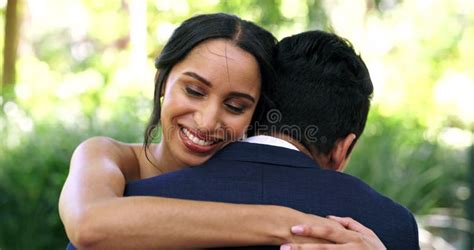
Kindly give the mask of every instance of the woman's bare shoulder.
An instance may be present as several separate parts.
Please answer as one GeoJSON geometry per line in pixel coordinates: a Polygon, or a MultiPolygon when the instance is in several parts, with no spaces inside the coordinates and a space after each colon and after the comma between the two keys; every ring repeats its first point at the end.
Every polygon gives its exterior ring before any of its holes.
{"type": "Polygon", "coordinates": [[[75,154],[87,155],[89,159],[103,159],[113,163],[113,164],[119,168],[127,181],[139,179],[141,174],[141,158],[142,144],[138,143],[130,143],[124,142],[105,136],[96,136],[87,139],[80,144],[77,148],[75,154]],[[93,157],[90,155],[96,155],[93,157]]]}
{"type": "Polygon", "coordinates": [[[88,139],[81,143],[76,150],[84,152],[85,151],[89,154],[101,155],[101,156],[111,160],[118,166],[125,177],[127,181],[145,178],[152,176],[160,175],[160,173],[153,163],[154,156],[152,154],[157,144],[153,144],[149,145],[147,154],[145,152],[145,148],[142,143],[133,143],[123,142],[109,137],[101,136],[97,136],[88,139]]]}
{"type": "Polygon", "coordinates": [[[150,144],[146,149],[143,144],[137,143],[127,144],[133,151],[140,170],[140,179],[156,176],[162,174],[156,166],[156,156],[152,153],[157,151],[155,149],[157,146],[157,144],[150,144]]]}

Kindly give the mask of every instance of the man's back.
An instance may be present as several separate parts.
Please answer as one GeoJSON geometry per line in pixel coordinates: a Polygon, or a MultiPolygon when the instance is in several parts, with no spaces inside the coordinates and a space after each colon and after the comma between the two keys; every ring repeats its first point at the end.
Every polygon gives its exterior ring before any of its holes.
{"type": "Polygon", "coordinates": [[[176,198],[237,203],[282,205],[305,212],[322,216],[331,215],[352,217],[375,232],[388,249],[418,249],[418,237],[416,221],[408,210],[375,191],[361,181],[354,177],[334,171],[321,169],[307,156],[297,151],[278,147],[257,144],[237,142],[230,145],[223,149],[204,165],[127,184],[125,195],[151,195],[176,198]]]}

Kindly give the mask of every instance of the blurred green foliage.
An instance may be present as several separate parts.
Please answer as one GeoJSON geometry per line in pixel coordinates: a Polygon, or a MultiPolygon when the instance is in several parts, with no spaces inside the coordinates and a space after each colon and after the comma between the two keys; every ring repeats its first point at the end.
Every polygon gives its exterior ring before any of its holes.
{"type": "Polygon", "coordinates": [[[360,177],[377,190],[398,202],[406,206],[412,211],[418,214],[429,214],[432,209],[441,207],[454,209],[453,213],[461,217],[464,199],[462,192],[468,188],[466,181],[468,168],[468,149],[454,149],[431,140],[427,134],[427,128],[419,123],[416,119],[396,116],[389,117],[383,116],[376,108],[371,110],[365,132],[354,151],[347,169],[347,173],[360,177]]]}
{"type": "MultiPolygon", "coordinates": [[[[194,14],[220,11],[234,13],[245,19],[252,20],[273,32],[277,38],[315,28],[335,31],[351,40],[369,66],[375,86],[374,103],[365,132],[353,154],[348,172],[363,179],[377,190],[408,207],[417,214],[427,214],[440,207],[450,208],[461,217],[464,200],[468,197],[466,180],[467,164],[466,137],[472,136],[468,130],[474,121],[469,102],[451,102],[460,99],[470,101],[469,92],[473,91],[474,65],[470,62],[474,56],[474,17],[473,4],[443,0],[437,0],[425,6],[418,6],[422,1],[354,1],[276,0],[261,1],[257,0],[196,0],[146,1],[146,38],[141,45],[147,54],[143,65],[132,61],[133,48],[129,30],[130,1],[58,0],[47,0],[47,6],[40,1],[32,0],[28,2],[30,13],[26,19],[18,65],[18,79],[15,102],[5,102],[1,99],[0,124],[0,249],[62,249],[67,241],[57,210],[58,197],[68,171],[69,160],[75,147],[86,138],[97,135],[103,135],[127,142],[141,142],[143,131],[150,112],[153,89],[153,59],[159,52],[172,30],[184,20],[194,14]],[[438,96],[448,92],[448,97],[438,96]]],[[[4,8],[0,6],[0,15],[4,17],[4,8]]]]}
{"type": "MultiPolygon", "coordinates": [[[[55,121],[34,124],[33,128],[27,133],[21,133],[11,122],[0,116],[0,123],[7,123],[8,129],[2,130],[0,137],[7,138],[13,134],[15,138],[2,141],[0,151],[0,249],[58,249],[65,248],[67,242],[65,232],[59,217],[57,206],[59,194],[68,172],[69,161],[75,148],[82,141],[92,136],[105,135],[124,141],[141,141],[144,128],[144,124],[136,123],[138,119],[132,109],[122,107],[122,111],[117,112],[111,122],[101,122],[95,117],[91,117],[87,127],[81,127],[76,125],[66,126],[55,121]]],[[[124,100],[125,104],[133,100],[124,100]]]]}

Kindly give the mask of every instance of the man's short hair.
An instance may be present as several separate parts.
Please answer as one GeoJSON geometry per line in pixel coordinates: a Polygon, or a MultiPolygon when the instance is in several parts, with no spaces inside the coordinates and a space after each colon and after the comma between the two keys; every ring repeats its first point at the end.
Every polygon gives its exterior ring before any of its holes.
{"type": "MultiPolygon", "coordinates": [[[[324,154],[329,153],[337,140],[353,133],[357,136],[353,143],[358,139],[363,132],[368,114],[373,87],[367,67],[361,58],[354,50],[350,42],[334,34],[321,31],[310,31],[285,38],[277,45],[275,55],[278,78],[274,92],[270,95],[281,115],[281,119],[264,121],[263,123],[272,126],[278,132],[285,133],[298,141],[311,150],[324,154]],[[282,128],[295,125],[300,129],[290,130],[282,128]]],[[[348,152],[352,151],[352,144],[348,152]]]]}

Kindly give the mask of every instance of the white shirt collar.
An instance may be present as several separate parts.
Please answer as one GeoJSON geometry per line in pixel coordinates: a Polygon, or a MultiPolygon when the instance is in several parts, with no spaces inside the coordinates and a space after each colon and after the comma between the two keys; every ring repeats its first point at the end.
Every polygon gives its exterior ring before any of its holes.
{"type": "Polygon", "coordinates": [[[267,145],[281,147],[299,151],[294,145],[284,140],[275,137],[263,135],[259,135],[257,136],[253,136],[245,139],[243,142],[254,143],[267,145]]]}

